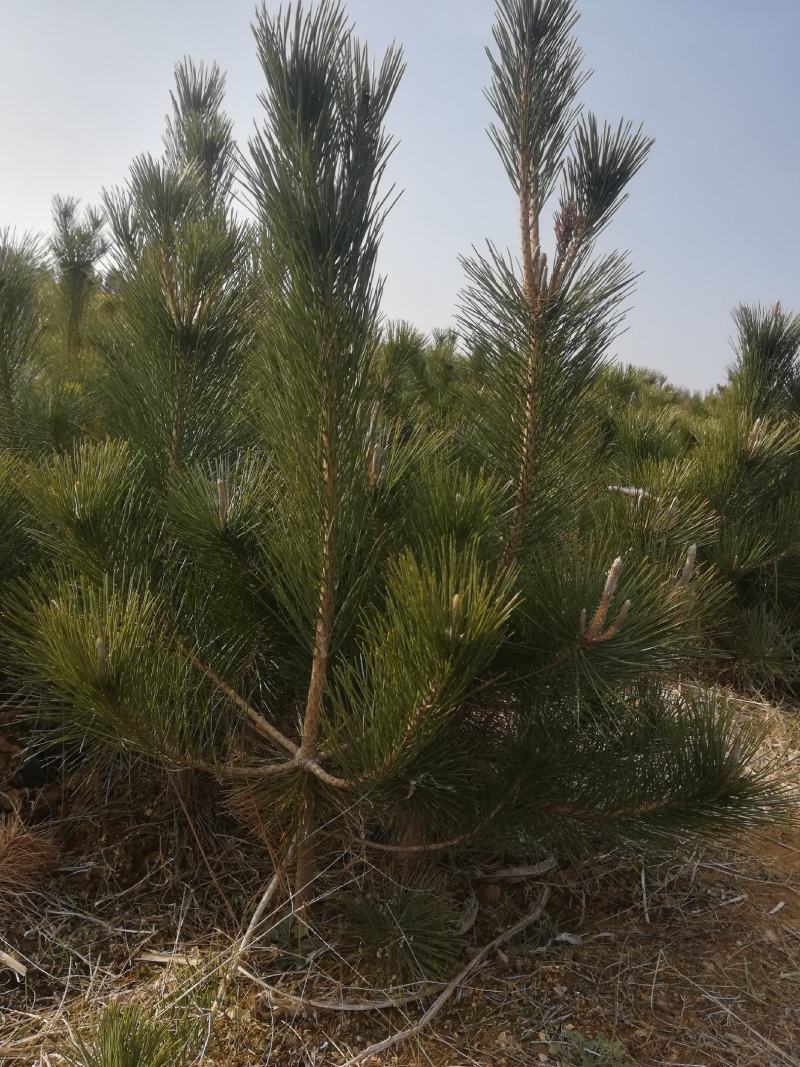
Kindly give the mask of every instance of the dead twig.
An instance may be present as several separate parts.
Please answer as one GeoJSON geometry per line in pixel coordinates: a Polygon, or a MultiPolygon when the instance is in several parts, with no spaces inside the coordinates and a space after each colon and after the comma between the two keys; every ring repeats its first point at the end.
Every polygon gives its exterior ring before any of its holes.
{"type": "Polygon", "coordinates": [[[362,846],[375,850],[389,853],[412,854],[426,853],[445,850],[456,847],[477,836],[499,813],[507,801],[507,797],[503,797],[499,803],[489,812],[485,818],[468,831],[449,839],[431,843],[408,845],[383,843],[360,837],[359,842],[362,846]]]}
{"type": "Polygon", "coordinates": [[[330,998],[316,999],[289,993],[270,985],[240,965],[237,972],[259,985],[263,994],[276,1007],[288,1006],[297,1011],[305,1010],[338,1012],[342,1013],[361,1012],[398,1008],[431,995],[441,989],[443,983],[426,983],[412,992],[400,995],[368,1000],[358,1001],[330,998]]]}
{"type": "Polygon", "coordinates": [[[556,868],[558,863],[551,857],[536,864],[527,866],[519,866],[486,871],[476,870],[473,876],[476,881],[484,881],[491,882],[502,881],[517,882],[540,876],[556,868]]]}
{"type": "Polygon", "coordinates": [[[181,792],[180,787],[171,773],[168,778],[171,787],[177,799],[199,851],[207,871],[217,892],[224,904],[226,910],[233,923],[237,923],[237,916],[214,871],[181,792]]]}
{"type": "Polygon", "coordinates": [[[25,978],[28,970],[27,966],[10,954],[0,949],[0,967],[11,969],[19,978],[25,978]]]}
{"type": "MultiPolygon", "coordinates": [[[[254,911],[247,928],[232,952],[225,968],[215,1000],[214,1009],[218,1008],[222,1002],[229,983],[239,966],[241,960],[254,939],[262,918],[274,899],[285,876],[284,866],[276,866],[275,872],[266,887],[254,911]]],[[[283,858],[284,865],[290,862],[295,851],[296,842],[292,841],[283,858]]]]}

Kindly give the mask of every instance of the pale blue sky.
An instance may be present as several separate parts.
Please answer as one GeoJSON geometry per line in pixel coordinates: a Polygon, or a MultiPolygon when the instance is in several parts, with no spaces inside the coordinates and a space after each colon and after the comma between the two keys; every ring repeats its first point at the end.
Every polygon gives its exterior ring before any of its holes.
{"type": "MultiPolygon", "coordinates": [[[[800,63],[800,0],[580,0],[579,36],[595,74],[583,92],[588,105],[602,117],[641,120],[658,143],[607,240],[632,251],[635,265],[643,271],[626,333],[614,346],[621,358],[661,369],[679,383],[706,389],[722,379],[729,358],[730,308],[740,300],[781,301],[800,311],[800,63]]],[[[219,62],[228,72],[228,107],[243,143],[253,123],[261,81],[250,33],[254,2],[244,0],[0,0],[0,107],[4,153],[0,170],[0,225],[46,230],[53,193],[71,194],[96,203],[101,187],[120,182],[134,153],[159,148],[174,62],[184,54],[219,62]]],[[[384,305],[387,315],[411,319],[425,329],[452,322],[462,278],[457,256],[487,237],[515,246],[515,206],[485,133],[490,114],[481,94],[488,74],[482,46],[489,40],[493,0],[350,0],[348,8],[363,35],[377,50],[394,37],[405,46],[408,70],[388,123],[400,141],[390,175],[405,192],[386,226],[380,269],[388,275],[384,305]]]]}

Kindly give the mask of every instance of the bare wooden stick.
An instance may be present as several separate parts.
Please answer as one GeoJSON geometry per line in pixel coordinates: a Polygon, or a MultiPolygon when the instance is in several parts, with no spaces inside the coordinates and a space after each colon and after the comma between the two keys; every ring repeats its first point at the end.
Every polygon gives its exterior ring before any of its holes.
{"type": "Polygon", "coordinates": [[[350,1001],[332,998],[317,999],[291,994],[268,984],[240,965],[239,973],[259,985],[263,991],[263,995],[278,1007],[289,1006],[298,1011],[326,1011],[343,1013],[362,1012],[398,1008],[431,995],[441,989],[443,983],[427,983],[413,991],[396,996],[359,1001],[350,1001]]]}
{"type": "Polygon", "coordinates": [[[555,859],[549,858],[533,865],[512,867],[486,871],[477,870],[472,877],[477,881],[486,882],[509,881],[513,882],[522,881],[542,875],[556,868],[557,864],[555,859]]]}
{"type": "MultiPolygon", "coordinates": [[[[266,888],[253,914],[246,930],[230,962],[230,968],[231,972],[237,967],[241,958],[247,950],[254,939],[259,924],[268,907],[272,902],[278,890],[284,874],[281,868],[277,868],[266,888]]],[[[292,858],[296,845],[292,843],[289,847],[284,858],[284,863],[288,863],[292,858]]]]}
{"type": "Polygon", "coordinates": [[[28,967],[16,958],[3,950],[0,950],[0,967],[10,969],[20,978],[26,978],[28,967]]]}
{"type": "MultiPolygon", "coordinates": [[[[218,1008],[221,1004],[230,981],[237,970],[241,960],[255,938],[258,927],[265,913],[277,894],[284,876],[284,869],[280,866],[276,866],[275,872],[266,887],[254,911],[247,928],[232,952],[225,968],[215,1000],[214,1009],[218,1008]]],[[[287,864],[291,861],[295,848],[294,840],[287,849],[282,863],[287,864]]]]}
{"type": "Polygon", "coordinates": [[[470,961],[448,984],[418,1021],[411,1026],[369,1046],[343,1063],[340,1067],[355,1067],[392,1048],[409,1040],[421,1032],[441,1010],[459,988],[492,952],[511,940],[526,929],[541,917],[550,894],[549,888],[545,886],[533,911],[529,913],[482,948],[470,961]]]}

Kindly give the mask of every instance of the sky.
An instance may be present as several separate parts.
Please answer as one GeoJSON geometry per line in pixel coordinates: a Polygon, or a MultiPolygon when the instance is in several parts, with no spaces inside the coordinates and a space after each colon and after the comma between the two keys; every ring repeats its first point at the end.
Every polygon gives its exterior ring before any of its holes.
{"type": "MultiPolygon", "coordinates": [[[[641,275],[625,331],[611,350],[621,360],[659,369],[680,385],[706,390],[723,380],[730,357],[730,311],[738,302],[775,302],[800,310],[800,67],[795,56],[800,33],[800,0],[577,0],[582,15],[577,31],[593,76],[582,92],[584,102],[601,118],[641,121],[657,143],[603,244],[628,249],[641,275]]],[[[159,150],[175,62],[183,55],[217,61],[228,73],[227,109],[243,146],[259,115],[258,94],[263,85],[250,30],[255,4],[247,0],[0,0],[0,225],[45,232],[53,194],[72,195],[97,204],[102,188],[122,182],[134,154],[159,150]]],[[[386,223],[379,268],[386,277],[384,312],[390,318],[406,318],[426,330],[453,323],[464,275],[458,258],[487,240],[516,249],[517,239],[514,197],[485,131],[492,115],[482,93],[489,74],[484,48],[490,37],[494,0],[351,0],[346,4],[361,36],[378,52],[394,39],[404,47],[408,68],[387,122],[398,143],[388,174],[403,194],[386,223]]]]}

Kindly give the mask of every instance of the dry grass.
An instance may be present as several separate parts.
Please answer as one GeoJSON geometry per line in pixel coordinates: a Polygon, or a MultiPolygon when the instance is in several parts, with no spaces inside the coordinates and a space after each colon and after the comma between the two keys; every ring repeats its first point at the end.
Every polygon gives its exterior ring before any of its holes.
{"type": "MultiPolygon", "coordinates": [[[[754,835],[726,847],[707,846],[687,856],[618,850],[542,879],[552,888],[546,921],[490,959],[437,1017],[435,1026],[378,1061],[383,1067],[512,1067],[543,1064],[553,1067],[691,1065],[695,1067],[798,1067],[800,1043],[800,825],[754,835]],[[577,1033],[598,1041],[580,1059],[572,1040],[577,1033]]],[[[131,794],[121,790],[119,771],[98,806],[95,787],[75,787],[57,829],[64,859],[47,891],[28,893],[26,916],[4,925],[0,945],[29,969],[24,983],[12,971],[0,971],[0,996],[8,1006],[0,1024],[0,1054],[10,1062],[55,1066],[71,1030],[81,1032],[109,1001],[135,1002],[195,1019],[203,1050],[201,1062],[222,1067],[332,1067],[360,1049],[416,1021],[432,999],[405,996],[399,1008],[389,1008],[375,974],[356,971],[333,942],[319,940],[298,947],[270,915],[220,1011],[212,1010],[221,972],[240,931],[228,918],[231,907],[245,926],[270,870],[259,846],[195,797],[190,807],[218,882],[214,886],[172,790],[157,779],[144,783],[141,768],[130,768],[131,794]],[[148,807],[131,815],[131,798],[150,792],[148,807]],[[367,1003],[377,1004],[373,1011],[352,1010],[367,1003]]],[[[487,885],[463,871],[464,904],[476,898],[481,906],[467,940],[477,948],[529,909],[543,883],[487,885]]],[[[769,748],[791,771],[800,756],[800,730],[794,713],[751,701],[741,703],[741,713],[770,720],[769,748]]]]}
{"type": "Polygon", "coordinates": [[[14,907],[19,905],[20,895],[39,888],[55,866],[58,858],[58,848],[49,836],[27,830],[19,819],[15,816],[4,822],[0,822],[0,916],[9,914],[14,907]]]}

